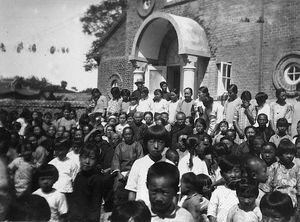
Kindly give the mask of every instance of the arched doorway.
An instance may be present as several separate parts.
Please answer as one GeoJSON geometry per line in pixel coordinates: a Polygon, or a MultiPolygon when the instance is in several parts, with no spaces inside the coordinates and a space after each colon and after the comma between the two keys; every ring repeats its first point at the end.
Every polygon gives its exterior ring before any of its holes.
{"type": "Polygon", "coordinates": [[[194,88],[200,85],[198,80],[199,70],[206,72],[200,67],[199,69],[199,64],[203,64],[202,60],[206,60],[207,62],[210,57],[210,53],[205,33],[202,27],[195,21],[189,18],[174,15],[160,12],[155,12],[144,21],[136,33],[130,58],[135,66],[134,75],[138,75],[140,77],[144,72],[145,84],[149,89],[150,92],[159,87],[159,81],[166,80],[171,88],[179,88],[181,92],[183,88],[188,87],[194,88]]]}

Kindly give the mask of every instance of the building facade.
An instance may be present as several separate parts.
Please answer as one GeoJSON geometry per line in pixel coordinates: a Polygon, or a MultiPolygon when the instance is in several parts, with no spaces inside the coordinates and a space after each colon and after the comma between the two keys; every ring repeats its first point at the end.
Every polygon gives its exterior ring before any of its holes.
{"type": "Polygon", "coordinates": [[[143,77],[151,93],[159,86],[159,82],[163,80],[167,81],[170,88],[177,88],[181,90],[186,87],[190,87],[196,90],[201,86],[207,86],[212,96],[216,98],[225,92],[229,84],[236,84],[241,91],[249,90],[253,95],[260,91],[266,92],[271,99],[275,97],[275,88],[284,87],[291,96],[295,95],[296,86],[300,81],[300,0],[294,0],[284,1],[278,0],[128,0],[127,13],[118,22],[104,40],[100,54],[100,61],[98,73],[98,88],[104,93],[108,93],[112,86],[118,86],[122,88],[134,89],[134,80],[143,77]]]}

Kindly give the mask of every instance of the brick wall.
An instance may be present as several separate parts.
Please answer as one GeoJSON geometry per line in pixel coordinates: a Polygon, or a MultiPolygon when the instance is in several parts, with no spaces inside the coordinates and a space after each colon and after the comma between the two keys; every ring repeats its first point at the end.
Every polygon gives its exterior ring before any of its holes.
{"type": "MultiPolygon", "coordinates": [[[[300,52],[300,0],[294,0],[285,1],[279,0],[196,0],[174,5],[168,7],[164,7],[163,0],[157,1],[153,11],[161,11],[191,18],[198,22],[205,30],[206,32],[212,57],[210,60],[204,76],[202,85],[208,86],[212,95],[216,95],[217,77],[217,68],[216,63],[221,62],[232,62],[232,83],[238,84],[239,90],[239,94],[244,90],[249,90],[254,94],[262,90],[269,94],[270,98],[274,98],[274,87],[272,81],[272,75],[275,67],[279,60],[285,55],[291,52],[300,52]],[[261,17],[263,12],[265,17],[261,17]]],[[[143,21],[139,16],[136,10],[136,1],[128,1],[128,7],[126,23],[125,35],[122,35],[125,45],[124,57],[121,63],[118,58],[112,59],[108,59],[113,53],[107,56],[101,64],[99,70],[101,72],[125,67],[127,69],[122,71],[122,75],[125,86],[132,88],[132,67],[126,58],[130,54],[135,34],[143,21]]],[[[106,83],[101,76],[98,86],[103,88],[106,83]]],[[[114,52],[116,48],[111,48],[107,43],[108,51],[114,52]]]]}

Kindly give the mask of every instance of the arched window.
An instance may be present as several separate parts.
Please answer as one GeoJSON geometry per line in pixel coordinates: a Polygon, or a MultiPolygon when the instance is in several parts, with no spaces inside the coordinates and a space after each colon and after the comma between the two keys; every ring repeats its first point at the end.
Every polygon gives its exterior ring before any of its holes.
{"type": "Polygon", "coordinates": [[[111,83],[111,88],[116,87],[118,87],[118,80],[113,80],[111,83]]]}

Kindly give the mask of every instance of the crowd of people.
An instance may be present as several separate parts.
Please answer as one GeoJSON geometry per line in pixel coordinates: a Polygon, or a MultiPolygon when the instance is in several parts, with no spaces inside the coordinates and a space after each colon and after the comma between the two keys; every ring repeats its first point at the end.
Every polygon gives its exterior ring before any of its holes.
{"type": "Polygon", "coordinates": [[[93,89],[90,104],[82,115],[78,119],[76,110],[67,103],[59,113],[55,113],[24,109],[21,113],[0,109],[0,221],[71,221],[154,222],[158,221],[235,222],[300,221],[300,88],[298,83],[297,89],[298,97],[293,105],[286,102],[287,95],[284,89],[276,89],[276,101],[267,104],[268,95],[263,92],[256,93],[254,100],[249,91],[243,91],[238,98],[238,87],[233,84],[228,87],[228,98],[223,105],[210,96],[208,88],[203,86],[198,89],[197,99],[193,99],[193,89],[185,88],[180,99],[178,89],[168,90],[167,82],[160,82],[160,88],[154,91],[154,98],[149,97],[149,90],[142,81],[136,81],[137,89],[131,93],[128,89],[111,88],[112,99],[108,100],[97,88],[93,89]]]}

